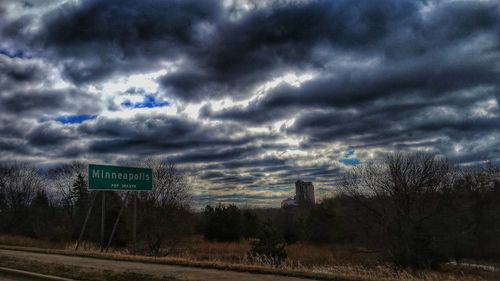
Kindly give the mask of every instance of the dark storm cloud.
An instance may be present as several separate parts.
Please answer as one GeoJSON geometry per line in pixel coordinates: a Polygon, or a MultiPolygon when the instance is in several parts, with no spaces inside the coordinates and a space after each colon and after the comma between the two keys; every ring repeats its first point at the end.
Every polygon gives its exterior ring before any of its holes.
{"type": "Polygon", "coordinates": [[[473,57],[465,57],[457,61],[458,57],[438,58],[443,53],[422,58],[418,61],[405,61],[391,65],[383,62],[374,66],[361,69],[355,69],[331,70],[339,74],[328,77],[324,77],[304,82],[299,88],[283,83],[262,97],[252,102],[246,107],[235,107],[216,112],[206,108],[202,111],[202,115],[219,119],[228,119],[246,122],[261,123],[269,122],[288,117],[294,112],[293,108],[303,108],[332,107],[339,108],[364,106],[365,104],[396,97],[402,100],[413,98],[417,96],[428,98],[462,89],[467,89],[477,86],[489,86],[494,87],[497,83],[500,74],[498,70],[498,59],[500,59],[500,52],[482,56],[472,53],[473,57]]]}
{"type": "Polygon", "coordinates": [[[251,184],[255,183],[258,178],[251,176],[247,176],[238,175],[234,176],[225,176],[220,178],[212,179],[211,182],[215,184],[222,184],[226,185],[237,184],[251,184]]]}
{"type": "MultiPolygon", "coordinates": [[[[321,30],[310,37],[323,36],[323,45],[336,46],[335,51],[327,52],[331,57],[342,56],[364,60],[374,58],[380,60],[371,66],[355,67],[335,64],[328,68],[324,68],[317,78],[304,84],[300,87],[293,87],[284,83],[246,107],[236,107],[213,112],[210,107],[205,107],[201,116],[255,123],[263,123],[286,118],[298,108],[327,106],[344,107],[355,106],[396,95],[403,99],[413,95],[432,96],[455,90],[482,85],[493,85],[497,83],[499,75],[500,45],[500,14],[499,5],[491,2],[464,2],[442,3],[436,2],[437,6],[426,15],[416,14],[414,10],[404,18],[396,18],[391,29],[378,40],[368,37],[367,46],[357,50],[354,46],[347,50],[341,50],[341,44],[350,42],[344,33],[340,42],[322,34],[321,30]],[[485,40],[478,40],[479,36],[485,36],[485,40]]],[[[351,16],[355,15],[355,10],[346,9],[345,13],[351,16]]],[[[318,15],[313,22],[321,22],[322,17],[318,15]]],[[[357,22],[355,17],[349,20],[354,21],[361,26],[363,22],[357,22]]],[[[381,10],[379,16],[383,18],[385,13],[381,10]]],[[[298,30],[291,24],[290,30],[298,30]]],[[[275,40],[279,44],[285,40],[275,40]]],[[[362,40],[353,40],[362,44],[362,40]]],[[[193,84],[198,85],[195,78],[193,84]]],[[[313,57],[307,57],[311,62],[313,57]]],[[[271,52],[269,57],[274,57],[271,52]]],[[[374,24],[366,26],[378,26],[374,24]]]]}
{"type": "Polygon", "coordinates": [[[78,129],[81,134],[96,139],[89,145],[89,151],[97,153],[111,153],[133,151],[137,154],[153,154],[159,152],[183,152],[187,154],[173,157],[180,161],[192,161],[218,157],[222,158],[227,157],[232,153],[235,157],[237,152],[246,149],[239,147],[260,140],[273,140],[274,136],[246,133],[243,127],[229,124],[225,125],[203,125],[199,122],[188,118],[158,114],[139,114],[129,119],[98,117],[95,121],[83,123],[78,129]],[[189,153],[189,149],[196,148],[196,151],[189,153]],[[230,137],[237,134],[237,137],[230,137]]]}
{"type": "Polygon", "coordinates": [[[361,110],[331,110],[307,112],[299,116],[294,125],[287,129],[287,133],[308,136],[301,146],[306,147],[314,147],[318,145],[339,141],[347,144],[354,148],[360,148],[379,147],[391,150],[424,149],[429,150],[446,155],[454,159],[466,159],[465,155],[470,153],[476,155],[474,161],[493,159],[499,156],[492,152],[491,148],[497,145],[496,137],[500,132],[500,119],[495,109],[487,115],[477,115],[472,112],[485,109],[481,102],[490,102],[495,100],[492,91],[472,91],[464,95],[458,93],[434,99],[401,102],[397,104],[366,107],[361,110]],[[452,149],[457,146],[461,147],[461,151],[457,152],[452,149]],[[482,150],[482,154],[477,151],[482,150]]]}
{"type": "Polygon", "coordinates": [[[243,122],[246,122],[257,125],[290,117],[293,110],[300,110],[300,107],[287,106],[279,107],[267,107],[266,105],[262,105],[258,103],[252,103],[246,107],[236,106],[218,111],[213,110],[210,105],[206,105],[200,109],[200,117],[205,118],[209,118],[223,120],[231,120],[243,122]]]}
{"type": "Polygon", "coordinates": [[[331,180],[339,176],[341,171],[337,168],[333,168],[329,166],[325,165],[316,165],[314,166],[288,167],[287,169],[282,170],[278,172],[276,176],[281,180],[275,184],[288,185],[300,179],[307,181],[320,181],[331,180]]]}
{"type": "MultiPolygon", "coordinates": [[[[7,43],[12,43],[15,39],[20,39],[20,35],[21,35],[25,32],[28,25],[31,21],[29,17],[23,16],[18,16],[13,19],[9,11],[11,7],[16,5],[16,3],[10,3],[7,1],[0,1],[0,33],[3,42],[0,43],[0,47],[1,46],[7,43]]],[[[26,42],[20,41],[15,43],[19,46],[26,42]]]]}
{"type": "Polygon", "coordinates": [[[50,76],[50,71],[42,61],[33,59],[27,59],[20,56],[11,56],[0,53],[0,109],[5,114],[21,114],[21,117],[33,117],[42,118],[64,111],[78,113],[96,112],[102,105],[97,103],[98,97],[92,95],[84,91],[70,87],[63,89],[51,89],[50,84],[47,77],[50,76]]]}
{"type": "MultiPolygon", "coordinates": [[[[250,159],[256,155],[259,155],[262,151],[275,150],[283,150],[287,148],[287,145],[271,143],[273,144],[265,144],[257,145],[253,144],[253,141],[258,138],[260,140],[264,139],[260,136],[249,136],[242,146],[236,146],[228,147],[225,143],[222,147],[214,146],[203,149],[197,149],[193,151],[188,151],[181,155],[172,157],[169,159],[179,163],[206,163],[222,161],[220,168],[228,168],[233,169],[248,166],[262,166],[283,163],[283,162],[276,158],[250,159]],[[245,159],[243,160],[232,161],[235,159],[245,159]]],[[[275,140],[272,137],[267,140],[275,140]]]]}
{"type": "Polygon", "coordinates": [[[57,123],[52,121],[44,122],[40,122],[30,119],[17,118],[15,115],[11,116],[4,115],[0,120],[0,151],[4,157],[8,157],[9,153],[13,153],[13,159],[17,159],[20,157],[30,157],[37,156],[45,158],[48,157],[58,157],[65,154],[66,146],[78,137],[74,134],[74,129],[67,127],[61,126],[57,123]]]}
{"type": "Polygon", "coordinates": [[[76,89],[50,90],[27,90],[22,90],[2,93],[0,97],[0,109],[11,114],[17,113],[25,116],[40,117],[45,117],[45,115],[53,115],[59,112],[86,113],[92,113],[98,111],[102,104],[95,104],[100,100],[95,96],[90,94],[76,89]]]}
{"type": "Polygon", "coordinates": [[[139,137],[143,139],[164,139],[166,140],[174,138],[181,139],[194,133],[201,129],[198,123],[190,120],[174,116],[154,115],[140,114],[131,119],[115,118],[106,118],[108,117],[97,118],[96,122],[87,123],[79,127],[80,132],[87,135],[106,137],[114,137],[118,138],[123,137],[139,137]]]}
{"type": "Polygon", "coordinates": [[[172,160],[179,163],[197,163],[201,162],[205,163],[209,162],[229,160],[246,156],[246,155],[258,153],[261,150],[257,147],[240,147],[224,148],[215,149],[211,147],[207,149],[199,149],[193,152],[185,153],[182,155],[175,157],[171,157],[171,161],[172,160]]]}
{"type": "Polygon", "coordinates": [[[209,179],[220,178],[224,177],[224,173],[220,172],[208,172],[199,177],[202,179],[209,179]]]}
{"type": "MultiPolygon", "coordinates": [[[[288,186],[299,178],[316,181],[323,190],[336,179],[343,166],[339,161],[348,149],[354,149],[360,161],[388,151],[422,149],[442,154],[457,162],[472,162],[489,159],[500,162],[500,131],[498,106],[500,92],[500,2],[494,1],[337,0],[257,2],[257,8],[228,7],[224,1],[91,0],[87,1],[28,0],[21,2],[0,2],[0,159],[33,158],[55,161],[87,157],[113,163],[128,157],[134,160],[151,155],[177,162],[185,170],[217,189],[219,198],[238,201],[246,191],[233,195],[221,194],[241,187],[268,188],[269,184],[288,186]],[[159,88],[136,85],[122,95],[113,93],[122,81],[130,83],[129,74],[150,74],[165,73],[156,78],[159,88]],[[288,76],[309,77],[307,81],[289,84],[288,76]],[[80,117],[89,120],[79,124],[80,117]]],[[[274,200],[273,194],[253,196],[251,200],[274,200]]]]}
{"type": "Polygon", "coordinates": [[[252,177],[253,181],[248,184],[255,184],[266,175],[263,173],[285,170],[292,166],[286,164],[285,160],[269,156],[259,159],[252,158],[250,155],[246,157],[239,157],[236,159],[222,160],[218,162],[210,162],[201,168],[197,167],[186,167],[186,171],[188,171],[192,174],[197,174],[200,179],[206,180],[215,183],[215,182],[220,183],[220,180],[231,174],[231,178],[245,177],[248,181],[252,177]],[[230,171],[236,171],[233,173],[230,171]]]}
{"type": "Polygon", "coordinates": [[[284,168],[286,164],[285,160],[270,156],[268,156],[261,159],[254,159],[238,160],[228,161],[223,163],[218,166],[222,169],[226,169],[245,168],[252,167],[258,169],[262,168],[264,170],[271,170],[274,166],[280,169],[284,168]]]}
{"type": "Polygon", "coordinates": [[[291,168],[293,165],[288,165],[286,160],[278,158],[274,156],[267,156],[263,158],[254,158],[254,156],[259,154],[259,149],[262,150],[262,147],[252,147],[248,148],[244,148],[243,151],[251,151],[251,153],[246,155],[237,155],[234,157],[226,159],[217,157],[217,153],[212,159],[208,154],[202,156],[210,158],[209,161],[201,161],[202,164],[208,162],[202,169],[193,167],[187,167],[187,171],[193,174],[198,174],[200,179],[208,181],[215,184],[222,184],[227,180],[233,183],[238,183],[237,179],[244,180],[247,186],[255,185],[258,181],[262,180],[266,173],[285,170],[291,168]]]}
{"type": "Polygon", "coordinates": [[[10,89],[26,85],[31,85],[38,82],[42,81],[43,76],[41,66],[37,63],[15,58],[3,53],[0,48],[0,91],[4,92],[10,89]]]}
{"type": "Polygon", "coordinates": [[[45,111],[51,111],[56,110],[62,108],[65,103],[64,93],[57,91],[22,91],[18,92],[13,92],[9,95],[2,98],[2,104],[1,106],[3,110],[12,113],[21,113],[32,110],[44,112],[45,111]]]}
{"type": "Polygon", "coordinates": [[[334,48],[357,48],[374,44],[385,36],[393,25],[413,16],[416,12],[415,1],[362,1],[358,3],[350,1],[311,1],[294,5],[274,6],[270,9],[254,11],[235,22],[223,21],[216,23],[214,29],[215,34],[207,39],[204,46],[192,51],[193,61],[197,62],[194,70],[166,75],[161,81],[170,93],[187,100],[196,100],[209,97],[228,95],[244,96],[255,84],[264,82],[270,78],[286,71],[323,67],[324,58],[316,52],[319,47],[334,48]]]}
{"type": "Polygon", "coordinates": [[[421,35],[429,41],[439,41],[446,44],[455,43],[450,41],[469,37],[482,32],[499,32],[498,27],[500,8],[496,1],[435,1],[437,7],[429,13],[428,18],[425,25],[421,27],[421,35]]]}
{"type": "MultiPolygon", "coordinates": [[[[76,5],[68,3],[46,17],[43,32],[37,36],[46,47],[64,60],[65,73],[74,81],[79,82],[98,80],[114,72],[151,67],[151,61],[163,58],[170,60],[182,58],[181,70],[166,75],[160,79],[168,95],[173,95],[186,100],[195,100],[226,95],[245,96],[256,86],[285,71],[310,69],[322,71],[332,58],[347,54],[363,57],[383,54],[388,59],[414,58],[450,44],[460,44],[462,40],[482,32],[498,32],[498,5],[488,2],[445,3],[435,2],[435,8],[424,17],[419,11],[424,5],[418,1],[314,1],[284,5],[272,5],[268,8],[251,11],[238,20],[229,20],[219,2],[165,1],[86,1],[76,5]]],[[[326,79],[325,84],[337,83],[339,87],[359,87],[359,83],[368,82],[375,73],[371,73],[348,85],[341,81],[326,79]]],[[[400,87],[411,87],[421,80],[402,80],[400,87]]],[[[278,95],[268,103],[280,102],[284,99],[278,95]]],[[[322,90],[322,85],[310,88],[306,92],[322,90]]],[[[232,118],[234,114],[228,112],[221,117],[232,118]]],[[[303,95],[292,95],[289,100],[297,99],[303,95]]],[[[419,72],[423,69],[410,69],[406,72],[419,72]]],[[[430,74],[426,79],[441,79],[430,74]]],[[[282,95],[288,96],[289,89],[284,89],[282,95]]],[[[424,65],[424,73],[433,65],[424,65]]],[[[391,87],[382,81],[380,87],[391,87]]],[[[404,77],[393,78],[393,85],[400,78],[404,77]]],[[[463,73],[450,73],[450,77],[463,73]]],[[[337,96],[337,100],[350,102],[337,96]]],[[[389,68],[384,75],[392,74],[389,68]]],[[[354,94],[355,88],[346,95],[354,94]]]]}
{"type": "Polygon", "coordinates": [[[55,146],[64,144],[75,138],[75,134],[72,134],[71,129],[64,129],[60,126],[55,125],[51,122],[47,122],[36,127],[31,131],[28,134],[26,138],[30,144],[37,146],[44,146],[53,145],[55,146]]]}
{"type": "Polygon", "coordinates": [[[29,36],[29,29],[28,31],[29,26],[32,22],[32,18],[28,16],[23,16],[14,20],[6,22],[2,22],[2,27],[0,31],[3,37],[13,41],[15,40],[18,42],[18,46],[26,47],[26,41],[29,36]]]}
{"type": "Polygon", "coordinates": [[[33,126],[33,123],[22,119],[16,118],[16,116],[12,116],[0,115],[0,136],[7,138],[22,138],[28,130],[29,131],[33,126]]]}
{"type": "Polygon", "coordinates": [[[146,69],[152,59],[163,58],[170,59],[183,58],[188,62],[181,72],[168,75],[161,80],[175,95],[188,99],[198,99],[205,95],[236,94],[234,90],[246,89],[256,83],[266,79],[276,71],[292,68],[298,69],[312,65],[322,65],[321,59],[314,55],[315,46],[323,44],[347,48],[358,48],[379,41],[389,33],[391,27],[414,16],[417,11],[415,1],[364,1],[360,4],[349,1],[314,1],[292,5],[271,5],[271,8],[252,11],[238,21],[227,20],[227,11],[223,11],[219,1],[205,1],[201,2],[185,1],[85,1],[79,4],[67,4],[46,16],[43,28],[36,38],[49,50],[53,50],[57,56],[65,59],[64,66],[69,78],[76,82],[98,80],[114,72],[132,68],[146,69]]]}
{"type": "MultiPolygon", "coordinates": [[[[348,54],[366,58],[371,56],[384,55],[388,61],[404,59],[420,60],[419,56],[425,55],[439,67],[441,59],[431,57],[434,51],[452,44],[461,44],[463,40],[481,33],[490,32],[498,36],[499,16],[498,5],[491,3],[475,3],[439,4],[435,10],[424,18],[418,11],[418,1],[334,1],[312,1],[304,4],[284,7],[252,13],[236,23],[220,23],[217,27],[217,36],[212,40],[208,40],[207,46],[194,55],[195,61],[199,64],[196,71],[189,71],[167,75],[162,80],[163,84],[176,95],[186,99],[199,99],[205,96],[242,95],[253,85],[275,76],[284,71],[315,69],[323,70],[326,64],[332,58],[348,54]],[[214,90],[211,94],[206,87],[214,90]]],[[[422,70],[417,63],[404,74],[408,75],[412,72],[422,75],[433,65],[424,65],[422,70]]],[[[422,81],[406,79],[402,81],[400,87],[411,87],[422,81]]],[[[447,76],[467,74],[458,71],[463,65],[457,64],[457,68],[447,76]]],[[[441,77],[432,77],[432,73],[422,79],[437,81],[441,77]]],[[[351,87],[360,87],[355,82],[338,86],[351,87]]],[[[394,87],[398,87],[397,77],[392,79],[394,87]]],[[[326,79],[326,86],[336,82],[326,79]]],[[[368,82],[372,77],[364,77],[365,81],[358,82],[368,82]]],[[[448,71],[444,65],[439,71],[448,71]]],[[[310,93],[317,89],[312,88],[305,92],[310,93]]],[[[288,90],[284,90],[284,95],[288,95],[288,90]]],[[[376,75],[376,71],[367,75],[376,75]]]]}
{"type": "MultiPolygon", "coordinates": [[[[329,130],[330,127],[337,130],[328,132],[341,139],[348,135],[352,135],[356,136],[371,130],[377,130],[385,124],[389,124],[404,125],[406,121],[423,119],[430,122],[434,121],[432,110],[441,109],[465,112],[471,107],[482,101],[491,101],[494,97],[493,91],[488,88],[483,89],[468,89],[464,91],[445,93],[431,97],[415,94],[402,99],[398,96],[373,103],[365,104],[362,106],[356,106],[341,108],[325,108],[307,111],[300,115],[293,125],[287,131],[298,134],[315,135],[302,131],[308,129],[329,130]]],[[[464,116],[460,116],[454,121],[460,121],[469,122],[470,117],[464,116]]]]}
{"type": "Polygon", "coordinates": [[[8,152],[9,153],[13,153],[22,155],[26,155],[30,153],[31,152],[30,147],[25,143],[27,142],[18,139],[2,138],[0,138],[0,151],[4,153],[8,152]]]}
{"type": "Polygon", "coordinates": [[[219,12],[219,1],[156,1],[152,0],[142,1],[102,1],[95,0],[91,1],[82,1],[77,4],[67,3],[45,17],[43,29],[35,38],[46,48],[63,61],[63,67],[68,78],[77,83],[93,81],[102,79],[116,72],[125,72],[129,70],[146,69],[154,66],[153,60],[160,58],[175,59],[181,55],[184,48],[191,48],[193,27],[198,23],[216,18],[219,12]]]}

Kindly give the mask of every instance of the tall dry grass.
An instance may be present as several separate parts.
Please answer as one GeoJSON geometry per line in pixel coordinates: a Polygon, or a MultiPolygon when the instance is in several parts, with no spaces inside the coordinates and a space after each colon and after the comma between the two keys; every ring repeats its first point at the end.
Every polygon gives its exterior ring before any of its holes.
{"type": "Polygon", "coordinates": [[[78,252],[74,252],[75,243],[56,243],[15,236],[0,236],[0,245],[5,245],[57,249],[53,251],[60,254],[77,255],[112,259],[169,264],[174,264],[254,272],[273,273],[322,279],[367,280],[440,281],[459,281],[500,280],[500,276],[496,273],[453,267],[444,268],[440,271],[419,271],[401,270],[378,260],[375,254],[346,245],[328,247],[303,243],[298,243],[287,246],[288,260],[278,268],[273,268],[265,258],[259,259],[249,259],[247,254],[250,249],[250,241],[232,242],[212,242],[204,240],[201,236],[190,237],[173,250],[169,256],[161,257],[132,256],[127,249],[112,249],[107,253],[100,253],[99,245],[95,243],[83,242],[78,252]]]}
{"type": "Polygon", "coordinates": [[[66,249],[68,244],[67,242],[61,242],[63,241],[57,242],[44,240],[29,238],[29,237],[9,235],[0,235],[0,245],[20,246],[29,247],[33,247],[51,249],[66,249]]]}

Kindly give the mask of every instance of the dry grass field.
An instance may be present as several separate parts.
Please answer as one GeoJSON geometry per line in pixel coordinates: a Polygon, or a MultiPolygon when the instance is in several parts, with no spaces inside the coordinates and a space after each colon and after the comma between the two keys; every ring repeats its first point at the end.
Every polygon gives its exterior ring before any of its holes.
{"type": "Polygon", "coordinates": [[[96,257],[110,259],[129,260],[167,264],[175,264],[243,271],[281,274],[293,276],[310,277],[327,280],[337,278],[348,280],[392,280],[415,281],[419,280],[434,281],[447,281],[464,280],[468,281],[483,280],[500,280],[499,271],[494,272],[481,269],[450,266],[444,266],[438,271],[416,271],[397,269],[388,264],[378,260],[376,254],[350,247],[346,245],[328,247],[301,243],[294,244],[287,247],[288,259],[280,268],[274,268],[268,265],[265,260],[257,261],[248,259],[247,254],[250,248],[250,241],[220,243],[207,241],[200,237],[191,237],[173,249],[168,256],[163,257],[131,256],[127,249],[112,249],[107,253],[101,254],[97,245],[89,243],[83,243],[81,248],[78,252],[74,252],[74,243],[70,243],[43,241],[23,237],[9,236],[0,236],[0,245],[19,246],[41,248],[45,251],[63,254],[96,257]]]}
{"type": "MultiPolygon", "coordinates": [[[[354,248],[347,245],[325,246],[299,242],[287,246],[287,251],[288,255],[287,266],[296,267],[307,266],[305,267],[320,266],[326,266],[334,264],[354,264],[370,266],[380,264],[377,260],[377,255],[369,253],[363,249],[354,248]]],[[[250,249],[250,241],[244,240],[237,242],[211,242],[204,239],[200,236],[194,236],[181,243],[170,255],[200,261],[217,261],[233,263],[249,263],[247,254],[250,249]]]]}

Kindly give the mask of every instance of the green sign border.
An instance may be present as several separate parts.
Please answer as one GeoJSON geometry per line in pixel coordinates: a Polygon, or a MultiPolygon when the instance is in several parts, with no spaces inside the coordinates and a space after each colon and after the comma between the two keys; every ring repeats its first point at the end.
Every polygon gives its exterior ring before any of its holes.
{"type": "Polygon", "coordinates": [[[153,181],[152,169],[148,168],[118,166],[94,164],[88,164],[88,189],[91,191],[101,191],[105,190],[118,191],[152,191],[153,181]],[[93,175],[90,175],[92,171],[93,175]]]}

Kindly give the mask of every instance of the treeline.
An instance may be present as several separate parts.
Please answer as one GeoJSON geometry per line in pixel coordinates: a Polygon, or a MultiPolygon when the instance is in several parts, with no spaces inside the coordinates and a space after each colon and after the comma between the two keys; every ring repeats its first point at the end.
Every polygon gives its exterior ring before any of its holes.
{"type": "Polygon", "coordinates": [[[414,153],[410,154],[396,153],[386,157],[383,162],[362,165],[345,174],[342,182],[343,197],[339,198],[345,202],[342,207],[344,217],[350,216],[353,229],[349,230],[352,238],[372,248],[385,249],[396,264],[406,266],[423,267],[437,265],[442,262],[454,259],[458,262],[465,258],[480,259],[491,259],[500,257],[500,170],[489,163],[482,167],[460,168],[450,164],[445,158],[423,153],[414,153]]]}
{"type": "MultiPolygon", "coordinates": [[[[100,243],[101,197],[103,192],[88,192],[86,165],[76,162],[41,173],[31,166],[24,164],[0,165],[0,234],[19,235],[54,241],[77,241],[89,208],[94,205],[82,240],[100,243]]],[[[141,253],[152,255],[167,254],[171,247],[195,230],[192,223],[184,223],[192,220],[193,214],[189,207],[190,200],[189,187],[184,176],[176,168],[174,164],[161,162],[149,159],[139,165],[153,169],[153,191],[137,193],[136,201],[137,207],[137,250],[141,253]]],[[[114,224],[123,205],[126,207],[118,223],[112,246],[132,248],[132,234],[134,194],[105,191],[106,222],[104,246],[108,241],[114,224]]]]}
{"type": "MultiPolygon", "coordinates": [[[[388,156],[382,161],[359,165],[342,175],[339,193],[312,206],[290,207],[279,209],[242,209],[232,205],[207,206],[201,213],[190,209],[189,186],[185,178],[173,165],[149,160],[141,165],[153,168],[153,192],[139,193],[137,199],[137,224],[138,252],[150,255],[168,255],[185,239],[197,233],[211,241],[236,241],[247,238],[253,243],[249,256],[267,256],[276,265],[287,256],[284,245],[302,241],[326,245],[350,244],[378,253],[381,259],[389,259],[401,266],[423,267],[434,266],[450,260],[477,259],[500,259],[500,169],[490,164],[472,168],[460,168],[451,164],[444,158],[428,154],[417,153],[409,154],[396,153],[388,156]]],[[[89,206],[94,201],[94,210],[91,214],[84,240],[98,243],[100,230],[100,192],[90,193],[86,188],[86,167],[79,162],[42,173],[27,165],[0,166],[0,234],[12,234],[57,241],[75,241],[78,237],[89,206]]],[[[116,247],[132,248],[132,212],[133,196],[122,193],[106,192],[106,223],[105,236],[109,237],[114,222],[122,205],[126,206],[112,245],[116,247]]]]}
{"type": "Polygon", "coordinates": [[[241,209],[234,205],[229,205],[219,204],[215,206],[207,206],[201,214],[198,214],[198,219],[196,227],[197,232],[203,235],[207,240],[225,242],[258,237],[262,228],[266,223],[277,230],[285,243],[291,244],[300,241],[305,241],[322,244],[340,241],[340,230],[338,226],[337,217],[338,213],[336,199],[326,199],[314,206],[294,207],[289,207],[282,209],[241,209]]]}
{"type": "Polygon", "coordinates": [[[372,252],[377,252],[382,259],[389,259],[400,266],[423,267],[436,266],[443,262],[454,260],[459,262],[465,259],[498,259],[500,255],[500,170],[490,164],[472,168],[459,168],[449,163],[445,158],[423,153],[396,153],[388,156],[381,162],[360,165],[345,173],[342,178],[341,191],[334,197],[322,200],[314,206],[292,207],[281,209],[268,209],[240,210],[234,205],[207,206],[200,218],[197,229],[207,239],[221,241],[234,241],[242,238],[257,237],[262,224],[266,223],[276,230],[282,240],[289,244],[299,241],[305,241],[321,244],[340,244],[345,243],[361,246],[372,252]]]}

